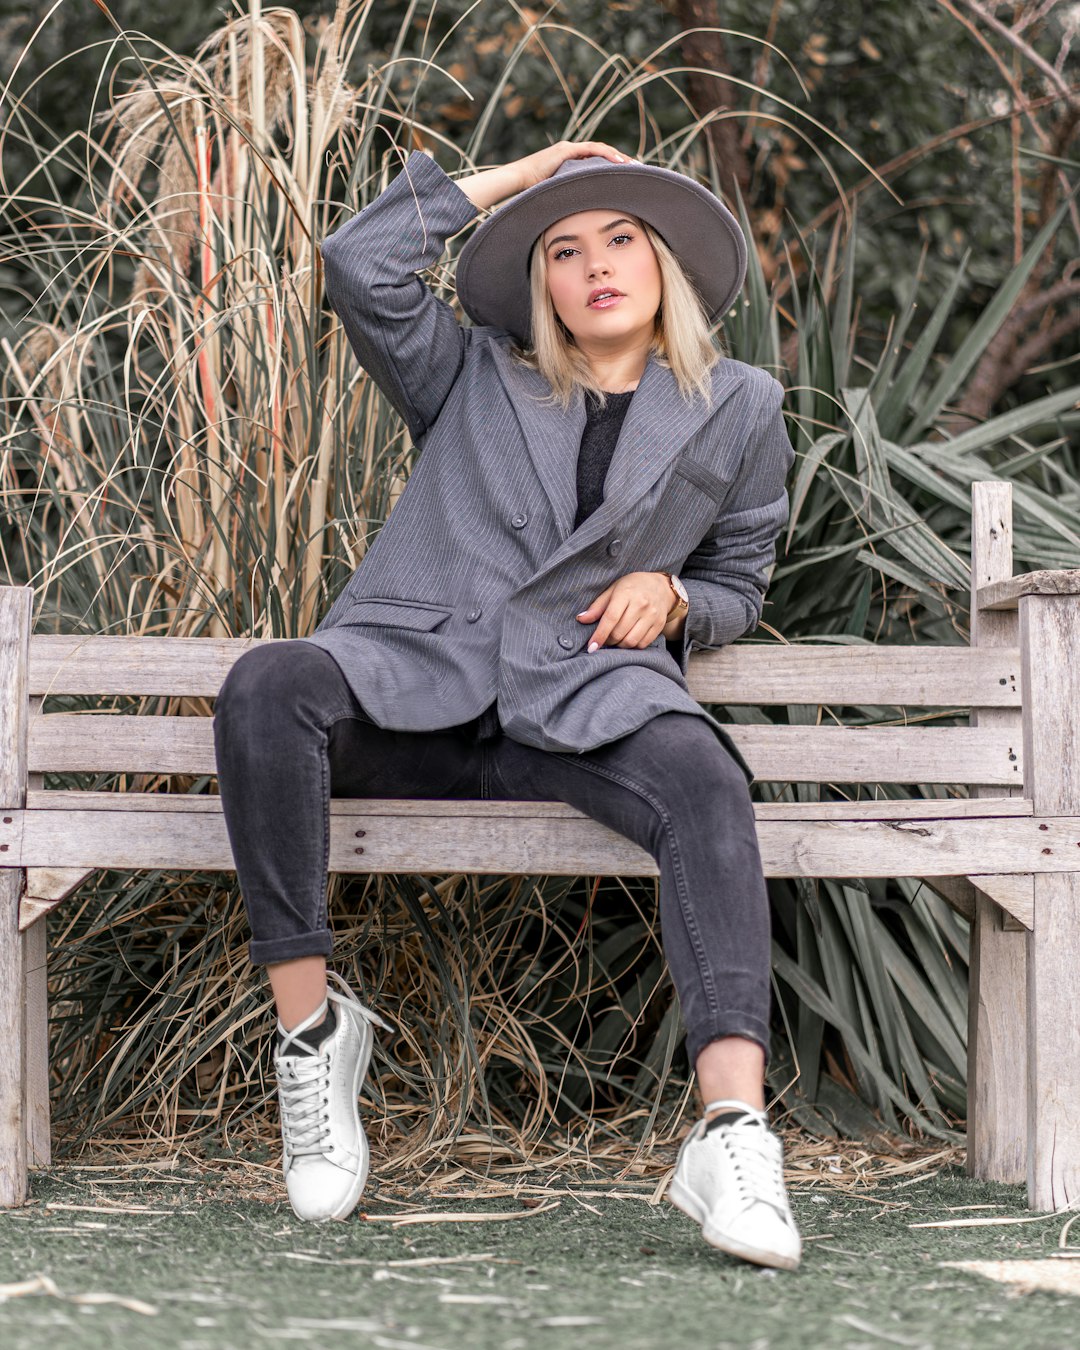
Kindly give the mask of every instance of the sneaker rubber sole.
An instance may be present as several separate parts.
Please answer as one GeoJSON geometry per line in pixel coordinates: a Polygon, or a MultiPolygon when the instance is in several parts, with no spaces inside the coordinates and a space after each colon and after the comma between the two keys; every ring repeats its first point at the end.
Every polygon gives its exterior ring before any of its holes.
{"type": "Polygon", "coordinates": [[[673,1205],[701,1226],[703,1239],[711,1246],[725,1253],[760,1265],[787,1270],[796,1270],[800,1261],[767,1249],[752,1247],[738,1242],[708,1227],[706,1214],[694,1195],[679,1182],[677,1177],[673,1177],[667,1191],[667,1197],[673,1205]]]}

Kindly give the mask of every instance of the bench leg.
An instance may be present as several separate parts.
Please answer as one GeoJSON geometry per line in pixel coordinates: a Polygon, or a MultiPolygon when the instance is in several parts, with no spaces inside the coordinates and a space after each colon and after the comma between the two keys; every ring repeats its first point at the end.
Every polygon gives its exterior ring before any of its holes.
{"type": "Polygon", "coordinates": [[[48,1167],[51,1162],[51,1141],[49,1087],[49,1057],[47,979],[47,945],[46,918],[42,917],[23,933],[23,960],[24,966],[26,1043],[25,1114],[27,1141],[27,1159],[29,1167],[48,1167]]]}
{"type": "MultiPolygon", "coordinates": [[[[1034,926],[1027,940],[1027,1016],[1028,1202],[1037,1211],[1055,1211],[1080,1203],[1080,1057],[1077,1047],[1080,1024],[1076,988],[1080,942],[1080,848],[1064,861],[1074,870],[1034,874],[1034,926]]],[[[1019,598],[1019,624],[1024,695],[1023,730],[1025,795],[1032,799],[1034,817],[1080,817],[1080,595],[1029,595],[1019,598]]]]}
{"type": "Polygon", "coordinates": [[[0,873],[0,1207],[18,1206],[25,1202],[28,1190],[24,1089],[23,941],[18,929],[18,913],[22,874],[19,869],[1,868],[0,873]]]}
{"type": "MultiPolygon", "coordinates": [[[[971,920],[969,966],[967,1172],[974,1177],[1013,1184],[1024,1183],[1027,1167],[1027,1113],[1023,1085],[1026,1074],[1027,933],[1004,930],[1002,909],[975,889],[975,911],[971,920]]],[[[1013,575],[1012,538],[1012,486],[1008,482],[972,482],[971,644],[973,648],[1015,648],[1019,643],[1019,622],[1017,613],[980,610],[977,599],[979,586],[1008,579],[1013,575]]],[[[1006,728],[1014,735],[1023,735],[1019,708],[973,708],[971,725],[1006,728]]],[[[975,796],[1000,797],[1001,786],[974,787],[975,796]]]]}
{"type": "Polygon", "coordinates": [[[976,892],[975,913],[971,927],[971,948],[969,972],[967,1172],[976,1178],[1017,1184],[1025,1181],[1027,1169],[1027,1107],[1023,1090],[1027,1052],[1027,932],[1004,931],[1002,911],[994,902],[976,892]]]}
{"type": "Polygon", "coordinates": [[[1080,873],[1040,874],[1035,877],[1035,925],[1027,940],[1027,1021],[1028,1029],[1027,1098],[1029,1139],[1027,1177],[1029,1206],[1040,1211],[1056,1211],[1080,1204],[1080,1055],[1076,1049],[1080,1026],[1075,977],[1080,960],[1080,873]]]}
{"type": "MultiPolygon", "coordinates": [[[[26,1128],[28,1166],[45,1168],[51,1164],[51,1125],[49,1091],[49,1055],[47,957],[47,914],[41,914],[23,933],[23,966],[25,997],[25,1046],[26,1068],[24,1105],[26,1128]]],[[[44,790],[44,776],[39,773],[28,773],[27,782],[28,791],[44,790]]],[[[30,697],[29,702],[29,718],[40,715],[43,701],[41,697],[30,697]]],[[[31,894],[31,873],[27,872],[26,894],[31,894]]]]}
{"type": "MultiPolygon", "coordinates": [[[[19,931],[19,905],[25,874],[18,866],[0,866],[0,1208],[21,1205],[26,1199],[28,1182],[24,1106],[24,1003],[23,958],[24,944],[19,931]]],[[[29,588],[0,586],[0,817],[5,807],[20,808],[25,805],[28,761],[27,752],[29,640],[32,594],[29,588]]],[[[11,843],[6,835],[2,848],[10,855],[11,843]]],[[[3,824],[15,827],[13,815],[3,824]]]]}

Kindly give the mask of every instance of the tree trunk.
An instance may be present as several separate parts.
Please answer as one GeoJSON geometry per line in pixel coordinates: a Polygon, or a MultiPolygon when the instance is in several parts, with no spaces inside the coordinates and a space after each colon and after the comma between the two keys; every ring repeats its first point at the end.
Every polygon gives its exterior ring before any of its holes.
{"type": "MultiPolygon", "coordinates": [[[[684,31],[680,43],[684,64],[694,69],[686,76],[688,96],[697,117],[703,117],[713,112],[737,108],[739,87],[726,78],[731,73],[722,33],[684,31]]],[[[734,186],[736,182],[745,200],[751,180],[750,166],[740,142],[741,122],[734,116],[711,121],[706,129],[719,172],[719,187],[732,204],[735,200],[734,186]]],[[[674,0],[673,9],[682,29],[718,28],[721,23],[718,0],[674,0]]]]}

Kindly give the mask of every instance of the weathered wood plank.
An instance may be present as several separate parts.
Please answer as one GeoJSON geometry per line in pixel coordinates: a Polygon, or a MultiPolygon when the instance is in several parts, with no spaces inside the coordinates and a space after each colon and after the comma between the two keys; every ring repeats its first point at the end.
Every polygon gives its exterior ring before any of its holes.
{"type": "MultiPolygon", "coordinates": [[[[1073,818],[1042,820],[1027,817],[930,820],[762,820],[757,826],[767,875],[835,877],[970,875],[978,868],[990,868],[996,874],[1072,871],[1080,848],[1080,821],[1073,818]]],[[[386,872],[595,875],[657,875],[655,861],[642,849],[589,818],[521,821],[504,814],[473,818],[464,832],[458,818],[409,812],[397,816],[361,811],[331,813],[331,870],[346,872],[386,872]],[[364,828],[363,856],[356,854],[355,829],[364,828]]],[[[60,866],[231,870],[233,864],[222,816],[208,812],[125,812],[33,810],[22,813],[22,840],[15,861],[31,867],[48,860],[60,866]]]]}
{"type": "MultiPolygon", "coordinates": [[[[1061,1210],[1080,1203],[1080,1057],[1077,1053],[1080,1017],[1077,995],[1077,971],[1080,966],[1080,876],[1075,858],[1071,875],[1051,878],[1036,874],[1034,881],[1034,929],[1028,940],[1027,987],[1027,1059],[1028,1201],[1037,1210],[1061,1210]]],[[[1024,709],[1024,742],[1028,753],[1024,792],[1034,803],[1036,828],[1047,825],[1046,840],[1054,830],[1049,818],[1063,812],[1080,814],[1080,595],[1027,594],[1020,599],[1019,620],[1024,673],[1031,696],[1024,709]]]]}
{"type": "Polygon", "coordinates": [[[27,1155],[24,1104],[25,1058],[24,968],[25,948],[18,924],[22,876],[7,855],[17,853],[15,821],[26,799],[28,698],[27,670],[32,598],[30,588],[0,587],[0,836],[0,863],[7,864],[0,871],[0,1208],[21,1205],[27,1196],[27,1155]]]}
{"type": "Polygon", "coordinates": [[[20,899],[18,923],[20,933],[25,934],[34,928],[46,932],[45,926],[41,921],[60,906],[66,897],[44,900],[24,894],[20,899]]]}
{"type": "MultiPolygon", "coordinates": [[[[49,1056],[47,942],[47,927],[43,921],[30,932],[24,922],[25,905],[31,877],[25,873],[26,889],[19,905],[18,927],[23,936],[23,954],[26,1074],[24,1085],[24,1104],[27,1138],[27,1159],[29,1167],[48,1167],[51,1162],[51,1128],[49,1056]]],[[[41,714],[41,697],[30,697],[28,711],[31,726],[41,714]]],[[[27,778],[27,791],[43,788],[42,774],[30,772],[27,778]]]]}
{"type": "MultiPolygon", "coordinates": [[[[975,1177],[1016,1184],[1026,1177],[1027,1131],[1026,1101],[1016,1084],[1024,1081],[1027,1049],[1026,1022],[1026,939],[1022,932],[1012,931],[999,906],[980,891],[974,892],[969,964],[967,1172],[975,1177]]],[[[1010,581],[1013,571],[1012,526],[1012,486],[1006,482],[972,483],[971,643],[974,650],[1014,650],[1020,643],[1016,612],[980,610],[978,598],[984,589],[1010,581]]],[[[984,706],[972,709],[971,724],[1021,734],[1018,710],[984,706]]],[[[975,797],[1001,791],[997,787],[973,787],[975,797]]]]}
{"type": "Polygon", "coordinates": [[[889,646],[859,647],[741,643],[715,651],[696,651],[691,657],[687,676],[689,690],[699,702],[732,705],[878,705],[904,707],[968,707],[976,703],[986,706],[1018,707],[1021,699],[1019,652],[974,653],[967,647],[889,646]]]}
{"type": "Polygon", "coordinates": [[[66,869],[49,867],[27,869],[25,896],[46,906],[67,898],[94,869],[66,869]]]}
{"type": "MultiPolygon", "coordinates": [[[[1017,707],[1020,699],[1020,667],[1018,651],[973,652],[966,647],[781,645],[742,643],[715,651],[695,651],[690,658],[687,680],[690,691],[700,702],[755,705],[799,704],[967,707],[971,705],[1017,707]]],[[[234,660],[244,651],[267,639],[220,639],[41,635],[31,638],[30,690],[35,694],[129,694],[215,697],[234,660]]]]}
{"type": "Polygon", "coordinates": [[[1080,569],[1064,569],[1051,571],[1039,571],[1023,574],[982,585],[977,589],[976,608],[980,610],[1003,610],[1016,609],[1020,597],[1036,595],[1080,595],[1080,569]]]}
{"type": "MultiPolygon", "coordinates": [[[[859,728],[828,726],[729,725],[725,727],[760,781],[870,782],[1010,785],[1022,781],[1021,738],[1013,733],[957,727],[911,727],[859,728]]],[[[35,771],[64,772],[124,771],[154,773],[213,774],[216,770],[211,718],[69,714],[53,714],[33,719],[30,736],[30,764],[35,771]]]]}
{"type": "Polygon", "coordinates": [[[1076,1054],[1080,1027],[1077,993],[1077,970],[1080,963],[1080,872],[1063,875],[1035,877],[1034,927],[1029,939],[1027,1018],[1028,1050],[1028,1204],[1038,1211],[1059,1211],[1080,1204],[1080,1055],[1076,1054]]]}
{"type": "MultiPolygon", "coordinates": [[[[913,798],[799,803],[795,802],[755,803],[754,808],[758,820],[902,820],[1017,817],[1033,815],[1032,804],[1021,796],[991,798],[913,798]]],[[[518,801],[429,799],[332,798],[330,814],[350,817],[356,814],[386,815],[407,823],[411,817],[504,817],[510,820],[551,819],[580,819],[580,813],[570,805],[555,801],[518,801]]],[[[28,793],[27,810],[131,811],[221,814],[221,800],[218,796],[130,792],[100,792],[55,789],[28,793]]],[[[58,881],[69,873],[55,869],[58,881]]],[[[85,874],[75,868],[76,884],[85,874]]],[[[43,889],[33,894],[44,896],[53,892],[43,889]]]]}
{"type": "Polygon", "coordinates": [[[926,884],[946,901],[958,913],[968,920],[973,920],[975,911],[975,888],[969,880],[963,877],[935,877],[926,879],[926,884]]]}
{"type": "Polygon", "coordinates": [[[1015,877],[1006,876],[980,877],[937,877],[928,879],[928,884],[958,912],[974,924],[976,917],[977,904],[980,898],[993,901],[995,910],[994,921],[1002,928],[1012,932],[1025,932],[1031,928],[1033,905],[1033,880],[1030,876],[1020,875],[1015,877]],[[988,883],[994,894],[989,894],[985,888],[988,883]]]}
{"type": "Polygon", "coordinates": [[[274,639],[94,636],[34,634],[30,648],[30,691],[34,694],[118,694],[215,696],[232,665],[245,650],[274,639]]]}
{"type": "Polygon", "coordinates": [[[45,923],[41,922],[24,932],[22,928],[22,904],[20,900],[19,922],[24,948],[26,1051],[25,1111],[28,1167],[48,1167],[51,1162],[51,1116],[49,1094],[49,1049],[47,959],[47,932],[45,923]]]}
{"type": "Polygon", "coordinates": [[[1028,874],[1004,875],[983,875],[973,874],[969,878],[979,896],[985,896],[1008,916],[1001,929],[1008,932],[1031,931],[1034,923],[1034,877],[1028,874]]]}

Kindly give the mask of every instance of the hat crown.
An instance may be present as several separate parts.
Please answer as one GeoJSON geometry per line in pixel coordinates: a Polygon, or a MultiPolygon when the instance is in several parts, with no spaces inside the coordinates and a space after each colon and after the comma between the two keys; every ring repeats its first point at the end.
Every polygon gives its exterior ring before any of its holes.
{"type": "Polygon", "coordinates": [[[561,163],[551,176],[569,175],[575,172],[594,170],[599,167],[618,167],[614,162],[602,156],[590,156],[578,158],[568,158],[561,163]]]}

